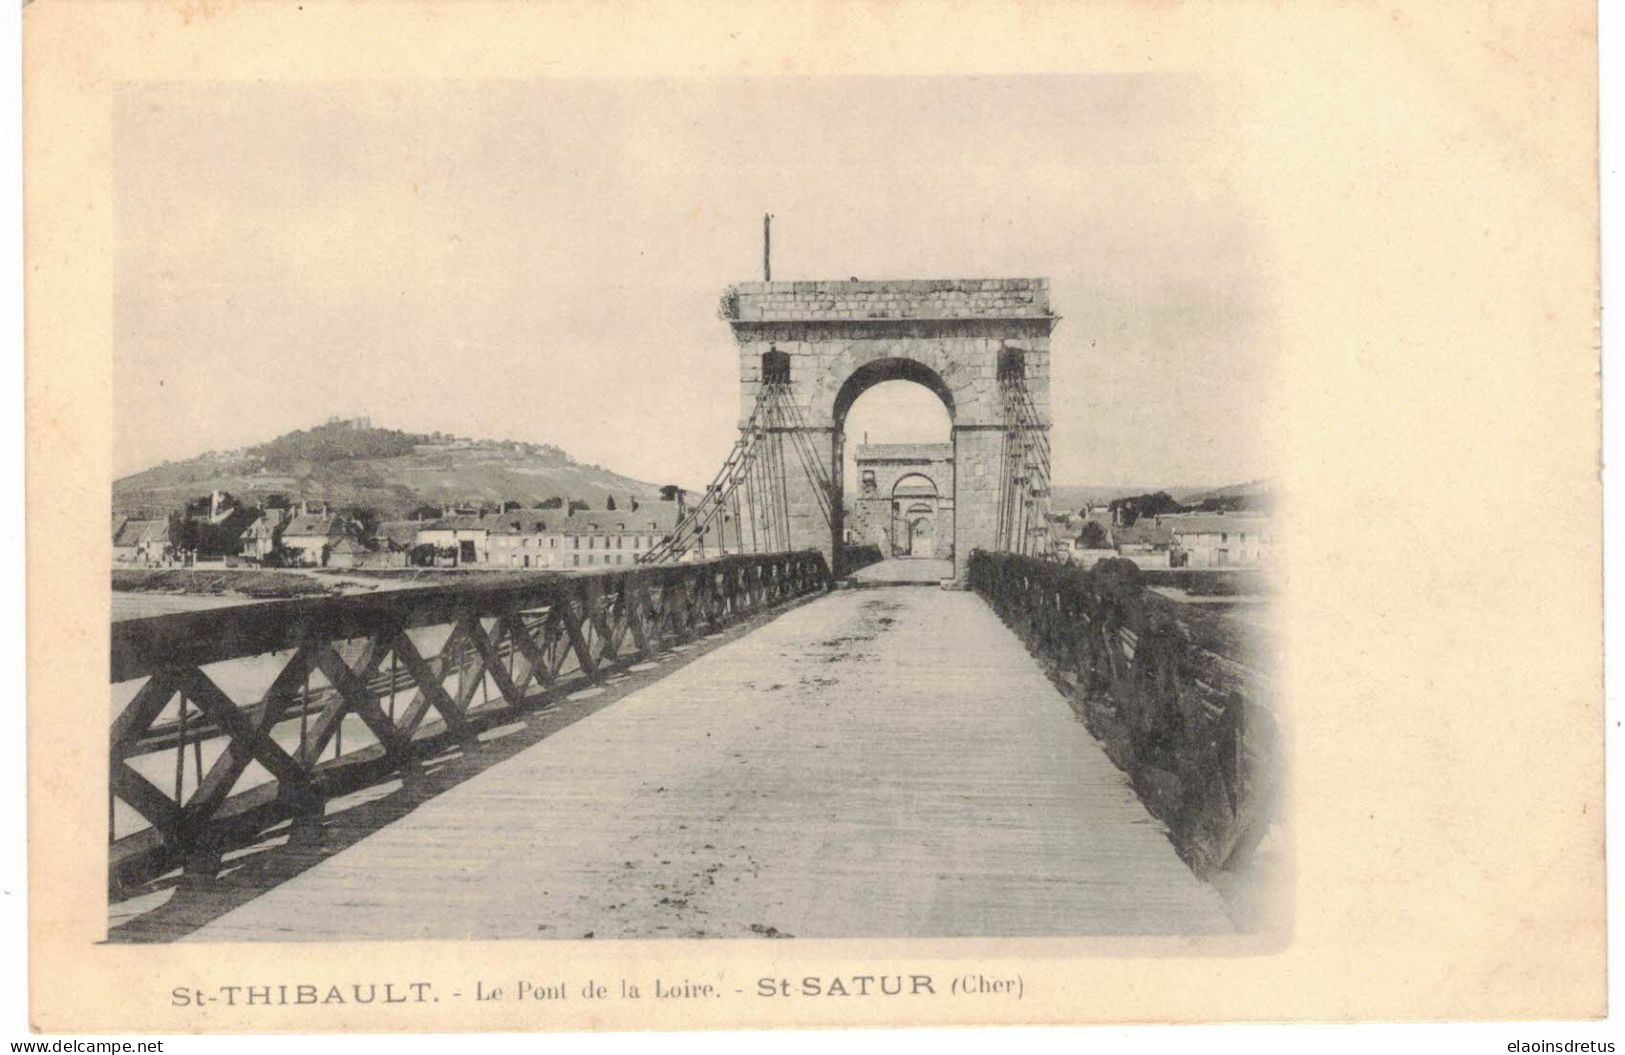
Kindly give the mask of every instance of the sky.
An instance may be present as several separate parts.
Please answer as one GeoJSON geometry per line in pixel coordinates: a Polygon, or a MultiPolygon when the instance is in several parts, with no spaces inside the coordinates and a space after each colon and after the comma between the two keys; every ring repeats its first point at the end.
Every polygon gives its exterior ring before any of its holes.
{"type": "MultiPolygon", "coordinates": [[[[997,78],[548,79],[492,82],[174,83],[124,88],[115,116],[115,472],[254,443],[337,416],[370,415],[376,426],[558,444],[578,459],[652,482],[704,483],[732,445],[739,411],[736,346],[716,307],[727,283],[760,279],[762,213],[772,211],[774,279],[1048,276],[1059,323],[1052,338],[1053,465],[1058,484],[1219,484],[1265,476],[1256,435],[1274,347],[1233,146],[1240,110],[1215,84],[1189,77],[1110,75],[997,78]]],[[[930,401],[876,389],[854,408],[847,435],[879,441],[948,438],[930,401]]]]}

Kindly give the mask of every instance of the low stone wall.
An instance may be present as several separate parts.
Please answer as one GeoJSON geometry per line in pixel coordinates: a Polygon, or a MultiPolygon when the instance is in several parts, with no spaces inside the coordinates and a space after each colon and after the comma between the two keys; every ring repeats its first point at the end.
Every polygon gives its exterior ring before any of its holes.
{"type": "Polygon", "coordinates": [[[1128,774],[1146,807],[1167,826],[1177,850],[1199,875],[1244,863],[1271,822],[1281,770],[1278,722],[1271,706],[1272,684],[1266,670],[1268,643],[1256,626],[1146,591],[1146,575],[1129,560],[1109,559],[1088,570],[1027,557],[978,551],[970,559],[970,583],[1020,637],[1067,693],[1073,705],[1116,764],[1128,774]]]}
{"type": "Polygon", "coordinates": [[[241,596],[247,599],[274,599],[318,596],[338,592],[335,587],[298,572],[252,567],[234,568],[216,566],[212,568],[177,568],[163,569],[113,568],[111,575],[111,589],[124,592],[145,592],[210,596],[241,596]]]}

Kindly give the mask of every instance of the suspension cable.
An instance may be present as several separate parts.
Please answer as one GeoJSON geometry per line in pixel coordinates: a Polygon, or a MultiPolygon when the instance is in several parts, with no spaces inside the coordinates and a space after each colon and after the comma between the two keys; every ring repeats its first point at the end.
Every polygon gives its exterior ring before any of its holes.
{"type": "Polygon", "coordinates": [[[739,469],[748,465],[754,457],[757,440],[760,435],[757,426],[763,415],[766,399],[760,394],[745,427],[730,453],[697,504],[684,515],[670,533],[641,557],[641,562],[650,563],[678,559],[690,549],[696,539],[701,537],[720,513],[727,495],[739,482],[739,469]]]}
{"type": "Polygon", "coordinates": [[[829,470],[821,459],[806,419],[786,382],[763,382],[749,417],[727,458],[695,506],[686,512],[672,532],[638,558],[643,564],[681,559],[717,523],[719,548],[727,549],[727,523],[731,512],[737,546],[742,552],[746,547],[744,518],[749,517],[751,550],[783,551],[794,545],[788,477],[791,459],[786,454],[786,433],[794,460],[807,479],[822,517],[833,532],[835,493],[829,470]]]}

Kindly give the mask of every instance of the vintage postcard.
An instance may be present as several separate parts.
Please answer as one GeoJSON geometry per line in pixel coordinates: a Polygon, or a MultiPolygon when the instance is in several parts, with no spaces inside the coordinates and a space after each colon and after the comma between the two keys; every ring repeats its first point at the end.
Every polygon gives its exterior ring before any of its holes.
{"type": "Polygon", "coordinates": [[[83,1031],[531,1030],[1598,1016],[1604,991],[1595,33],[1586,5],[720,4],[36,3],[26,11],[30,995],[36,1029],[83,1031]]]}

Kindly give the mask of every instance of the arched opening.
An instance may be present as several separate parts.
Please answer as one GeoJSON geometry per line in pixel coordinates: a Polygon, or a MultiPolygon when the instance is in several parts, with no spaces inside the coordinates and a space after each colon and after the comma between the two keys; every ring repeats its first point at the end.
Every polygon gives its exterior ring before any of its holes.
{"type": "Polygon", "coordinates": [[[900,524],[898,555],[914,558],[935,558],[937,551],[936,528],[936,508],[934,503],[916,502],[907,506],[900,524]]]}
{"type": "Polygon", "coordinates": [[[837,393],[832,415],[838,429],[856,400],[878,384],[890,381],[910,381],[927,389],[937,396],[951,419],[954,412],[953,393],[935,370],[916,360],[901,358],[887,358],[874,360],[860,367],[849,376],[837,393]]]}
{"type": "Polygon", "coordinates": [[[762,355],[761,372],[763,382],[769,384],[782,384],[791,382],[790,356],[774,346],[762,355]]]}
{"type": "Polygon", "coordinates": [[[893,516],[889,535],[890,555],[897,558],[913,558],[936,559],[944,555],[939,549],[937,530],[940,494],[934,480],[923,473],[907,472],[896,480],[891,495],[893,516]]]}
{"type": "Polygon", "coordinates": [[[997,379],[1001,382],[1024,380],[1026,375],[1025,362],[1025,353],[1021,348],[1007,346],[1000,349],[998,358],[997,371],[997,379]]]}
{"type": "Polygon", "coordinates": [[[936,499],[941,493],[932,477],[922,472],[907,471],[897,478],[892,488],[892,497],[899,502],[915,499],[936,499]]]}
{"type": "Polygon", "coordinates": [[[841,497],[835,505],[842,513],[833,538],[838,552],[846,545],[876,545],[883,556],[941,559],[952,555],[952,498],[954,485],[952,463],[954,399],[951,390],[931,368],[911,359],[877,359],[853,372],[837,393],[832,413],[837,470],[834,478],[841,497]]]}

